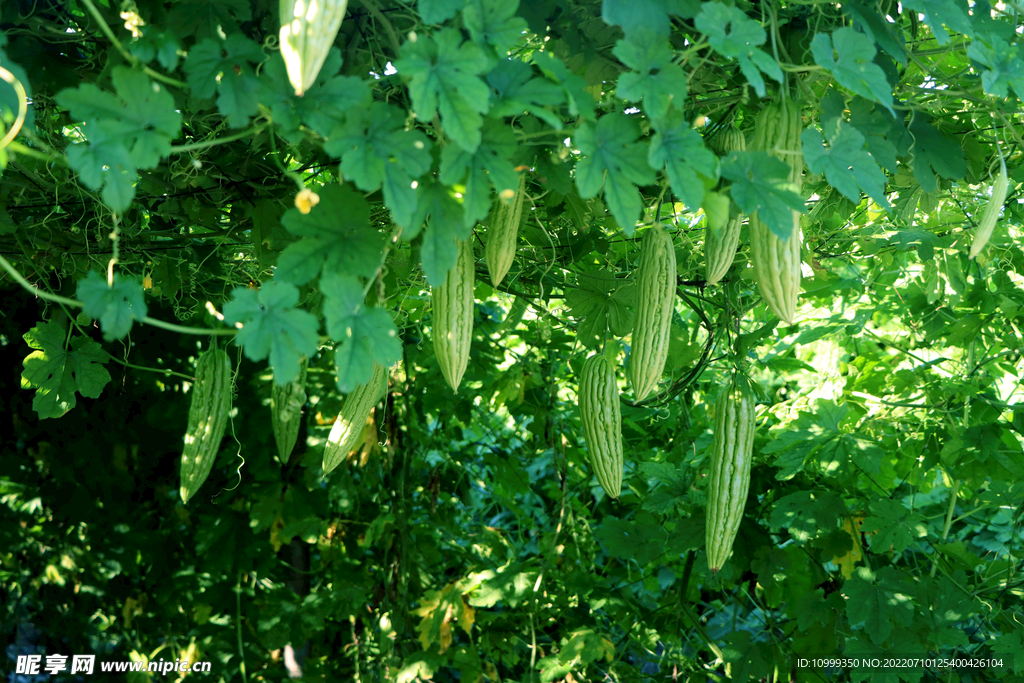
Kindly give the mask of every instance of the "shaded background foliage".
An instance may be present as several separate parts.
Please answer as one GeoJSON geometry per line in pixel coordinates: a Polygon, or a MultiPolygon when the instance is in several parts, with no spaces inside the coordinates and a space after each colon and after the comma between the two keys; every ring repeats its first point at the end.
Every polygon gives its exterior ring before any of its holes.
{"type": "MultiPolygon", "coordinates": [[[[943,680],[1020,680],[1024,669],[1020,579],[1022,474],[1020,181],[1020,8],[1012,3],[783,3],[431,1],[353,3],[316,88],[295,99],[276,50],[277,6],[270,1],[110,3],[18,0],[0,9],[0,62],[31,91],[30,115],[0,177],[0,252],[37,287],[99,308],[95,315],[34,298],[6,278],[0,344],[4,356],[0,496],[6,510],[0,532],[7,655],[94,653],[104,658],[213,660],[217,680],[284,680],[287,645],[310,680],[862,680],[866,675],[796,668],[796,657],[818,653],[1003,655],[1007,666],[943,674],[943,680]],[[781,327],[763,305],[750,277],[745,246],[722,286],[703,288],[701,197],[720,180],[738,205],[746,192],[771,205],[773,176],[752,157],[720,159],[711,152],[724,125],[749,132],[754,116],[786,84],[801,97],[805,127],[804,291],[799,323],[781,327]],[[576,412],[575,374],[589,349],[605,346],[626,360],[635,302],[636,222],[667,222],[677,247],[680,284],[668,372],[655,399],[621,406],[627,458],[624,496],[608,501],[590,474],[576,412]],[[430,289],[453,261],[454,238],[466,238],[518,171],[528,173],[529,207],[512,273],[495,289],[478,263],[473,354],[460,394],[446,389],[431,347],[430,289]],[[256,316],[230,348],[236,367],[232,420],[211,477],[187,507],[179,503],[177,470],[195,358],[205,338],[134,322],[143,317],[213,328],[206,301],[229,316],[282,290],[294,296],[279,328],[256,316]],[[703,549],[706,458],[714,397],[732,366],[744,368],[761,386],[751,491],[733,557],[716,577],[708,573],[703,549]],[[374,361],[400,362],[358,450],[326,478],[320,468],[324,440],[343,398],[374,361]],[[65,340],[42,356],[90,347],[111,376],[93,390],[79,374],[76,406],[18,377],[43,329],[65,340]],[[303,343],[315,348],[300,446],[286,464],[277,459],[267,416],[272,370],[282,376],[303,343]],[[990,173],[1001,153],[1007,160],[1012,191],[991,248],[974,262],[966,259],[971,223],[986,203],[990,173]],[[113,256],[126,304],[83,295],[86,273],[105,272],[113,256]],[[307,215],[291,207],[299,186],[316,189],[322,202],[307,215]],[[350,324],[367,331],[368,347],[357,348],[337,332],[350,324]]],[[[873,673],[884,680],[937,680],[935,673],[915,668],[873,673]]],[[[13,121],[12,93],[0,88],[6,126],[13,121]]]]}

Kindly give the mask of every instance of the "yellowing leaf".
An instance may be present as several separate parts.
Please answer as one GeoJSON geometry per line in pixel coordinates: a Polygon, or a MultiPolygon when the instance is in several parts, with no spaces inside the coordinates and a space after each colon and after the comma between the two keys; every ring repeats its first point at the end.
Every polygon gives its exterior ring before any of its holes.
{"type": "Polygon", "coordinates": [[[605,658],[609,663],[613,661],[615,657],[615,647],[612,641],[606,637],[603,637],[601,643],[604,650],[604,654],[605,658]]]}
{"type": "Polygon", "coordinates": [[[419,634],[418,639],[423,649],[424,650],[428,650],[432,641],[431,632],[432,620],[432,616],[428,615],[422,619],[416,629],[419,634]]]}
{"type": "Polygon", "coordinates": [[[451,626],[446,615],[446,620],[441,625],[439,635],[440,653],[444,653],[451,645],[452,641],[451,626]]]}
{"type": "Polygon", "coordinates": [[[849,579],[853,573],[855,564],[863,558],[863,553],[859,539],[859,530],[864,518],[862,515],[854,519],[848,518],[844,520],[841,528],[852,537],[853,545],[852,549],[843,555],[832,558],[832,562],[838,566],[845,579],[849,579]],[[854,528],[854,522],[856,522],[856,531],[854,528]]]}
{"type": "Polygon", "coordinates": [[[472,627],[475,622],[475,610],[467,604],[463,596],[461,599],[461,609],[457,620],[459,626],[467,635],[470,634],[472,627]]]}
{"type": "Polygon", "coordinates": [[[143,614],[145,605],[148,597],[144,594],[137,599],[133,597],[127,598],[122,609],[122,615],[126,629],[132,629],[132,619],[136,616],[143,614]]]}
{"type": "Polygon", "coordinates": [[[279,514],[271,526],[270,537],[270,541],[274,548],[275,553],[279,551],[283,544],[280,533],[283,529],[284,525],[282,517],[279,514]]]}

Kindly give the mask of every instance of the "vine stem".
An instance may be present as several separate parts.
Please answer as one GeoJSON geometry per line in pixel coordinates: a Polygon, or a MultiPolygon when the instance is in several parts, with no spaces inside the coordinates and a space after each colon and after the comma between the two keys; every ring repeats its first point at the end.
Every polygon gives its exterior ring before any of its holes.
{"type": "Polygon", "coordinates": [[[241,572],[239,572],[236,582],[235,590],[236,596],[236,624],[237,644],[240,660],[239,666],[243,681],[247,683],[247,677],[243,644],[241,621],[241,572]]]}
{"type": "Polygon", "coordinates": [[[696,54],[708,46],[709,42],[704,36],[700,40],[680,52],[673,60],[675,64],[682,66],[686,64],[692,55],[696,54]]]}
{"type": "MultiPolygon", "coordinates": [[[[679,602],[680,609],[693,626],[700,638],[724,664],[726,662],[724,653],[718,645],[710,636],[704,628],[697,617],[686,603],[685,598],[679,602]]],[[[726,664],[728,673],[730,665],[726,664]]]]}
{"type": "MultiPolygon", "coordinates": [[[[84,308],[84,304],[80,301],[43,291],[30,283],[2,256],[0,256],[0,267],[4,270],[19,284],[30,293],[39,298],[75,308],[84,308]]],[[[185,334],[199,335],[230,336],[237,334],[237,329],[221,329],[203,328],[183,326],[146,316],[139,322],[170,331],[185,334]]]]}
{"type": "Polygon", "coordinates": [[[374,0],[361,0],[362,4],[366,7],[375,18],[382,23],[387,33],[396,57],[400,55],[400,51],[401,45],[397,34],[391,22],[383,13],[374,0]]]}
{"type": "MultiPolygon", "coordinates": [[[[948,536],[953,521],[953,517],[959,489],[961,484],[961,480],[954,480],[951,492],[950,499],[942,534],[940,541],[944,541],[948,536]]],[[[936,574],[938,563],[938,556],[937,552],[930,571],[930,575],[933,579],[936,574]]]]}
{"type": "Polygon", "coordinates": [[[544,130],[531,133],[525,133],[521,134],[517,133],[517,137],[519,140],[523,140],[550,135],[565,136],[572,136],[572,131],[568,129],[552,129],[550,130],[544,130]]]}
{"type": "Polygon", "coordinates": [[[780,68],[784,71],[790,73],[794,73],[818,71],[825,71],[824,67],[817,65],[812,65],[792,66],[784,64],[780,64],[780,68]]]}
{"type": "Polygon", "coordinates": [[[189,381],[195,381],[194,375],[189,375],[167,369],[159,369],[151,367],[138,365],[130,363],[111,355],[110,357],[112,361],[118,363],[124,367],[141,371],[159,373],[166,377],[176,376],[189,381]]]}
{"type": "Polygon", "coordinates": [[[182,153],[204,149],[218,145],[236,141],[257,133],[262,130],[262,125],[256,125],[244,131],[231,135],[206,141],[171,147],[169,154],[182,153]]]}
{"type": "Polygon", "coordinates": [[[45,154],[39,151],[15,141],[6,144],[6,148],[18,155],[33,158],[47,163],[52,162],[60,163],[67,167],[66,157],[55,153],[50,155],[45,154]]]}
{"type": "Polygon", "coordinates": [[[0,142],[0,150],[6,148],[17,136],[23,125],[27,115],[27,94],[22,83],[9,71],[0,66],[0,78],[10,84],[18,96],[18,111],[16,119],[10,129],[0,142]]]}
{"type": "Polygon", "coordinates": [[[536,677],[536,658],[537,652],[536,633],[534,623],[534,616],[532,612],[530,614],[531,649],[531,659],[530,664],[531,672],[534,672],[532,677],[536,677]]]}
{"type": "Polygon", "coordinates": [[[83,307],[82,303],[76,300],[45,292],[37,288],[26,280],[4,257],[0,255],[0,267],[7,271],[14,280],[29,292],[40,298],[73,307],[83,307]]]}
{"type": "Polygon", "coordinates": [[[1024,141],[1010,121],[1005,117],[1001,111],[997,111],[996,114],[1007,130],[1009,130],[1011,134],[1019,144],[1024,145],[1024,141]]]}
{"type": "Polygon", "coordinates": [[[354,676],[355,683],[361,683],[361,677],[359,660],[360,656],[359,647],[359,641],[356,632],[356,619],[354,615],[350,615],[349,619],[351,626],[353,644],[355,647],[355,660],[354,664],[355,668],[355,678],[354,676]]]}
{"type": "Polygon", "coordinates": [[[94,4],[91,0],[82,0],[83,4],[98,24],[101,30],[116,48],[131,64],[141,66],[143,71],[151,77],[166,84],[181,88],[188,88],[186,83],[159,73],[144,64],[134,55],[129,52],[115,35],[94,4]]]}

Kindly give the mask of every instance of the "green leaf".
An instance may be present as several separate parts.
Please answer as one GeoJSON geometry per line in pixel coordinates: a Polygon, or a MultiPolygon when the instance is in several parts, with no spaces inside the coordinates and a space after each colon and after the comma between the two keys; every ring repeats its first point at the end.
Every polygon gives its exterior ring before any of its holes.
{"type": "Polygon", "coordinates": [[[142,72],[121,66],[113,69],[112,80],[118,96],[111,95],[88,83],[73,90],[63,90],[55,96],[59,104],[69,109],[74,119],[86,122],[88,132],[89,124],[96,125],[102,121],[106,131],[117,138],[130,151],[132,163],[139,168],[153,168],[170,150],[172,140],[180,134],[182,117],[176,110],[174,98],[159,84],[152,81],[142,72]]]}
{"type": "Polygon", "coordinates": [[[776,327],[779,325],[780,321],[776,318],[766,323],[753,332],[739,334],[736,341],[736,355],[739,357],[745,357],[752,351],[760,346],[766,339],[771,339],[776,327]]]}
{"type": "Polygon", "coordinates": [[[562,662],[557,655],[543,658],[537,662],[537,667],[540,672],[540,677],[541,683],[550,683],[555,680],[563,678],[572,672],[575,667],[574,662],[562,662]]]}
{"type": "Polygon", "coordinates": [[[867,150],[864,136],[853,127],[840,122],[837,133],[829,140],[829,147],[825,147],[821,133],[811,128],[804,129],[802,136],[804,159],[812,173],[823,173],[833,187],[856,204],[860,202],[860,191],[864,192],[882,207],[891,208],[885,193],[886,176],[867,150]]]}
{"type": "Polygon", "coordinates": [[[344,125],[346,113],[356,109],[365,110],[372,102],[371,90],[368,81],[356,77],[336,75],[343,64],[340,49],[332,48],[314,84],[300,97],[295,95],[282,59],[270,59],[260,71],[261,100],[270,110],[274,121],[287,139],[297,144],[305,139],[300,125],[305,122],[311,129],[328,138],[338,125],[344,125]]]}
{"type": "Polygon", "coordinates": [[[669,367],[676,368],[692,368],[698,363],[704,351],[704,344],[692,336],[686,328],[680,325],[677,320],[670,328],[669,339],[669,350],[667,362],[669,367]]]}
{"type": "Polygon", "coordinates": [[[895,142],[907,134],[902,122],[896,119],[889,113],[878,108],[876,104],[859,97],[854,97],[849,106],[850,114],[850,124],[865,137],[868,150],[877,163],[883,168],[894,174],[898,171],[897,151],[895,142]]]}
{"type": "Polygon", "coordinates": [[[324,311],[328,334],[338,345],[335,350],[336,381],[339,391],[347,393],[372,378],[374,361],[387,368],[400,360],[402,353],[401,343],[392,316],[385,309],[365,307],[363,286],[356,278],[338,271],[321,278],[320,289],[325,298],[324,311]]]}
{"type": "Polygon", "coordinates": [[[177,0],[169,12],[167,24],[173,29],[176,34],[184,37],[196,34],[201,38],[237,29],[239,22],[247,22],[253,19],[251,3],[244,0],[223,0],[213,3],[208,0],[177,0]]]}
{"type": "Polygon", "coordinates": [[[1001,37],[991,34],[983,34],[971,43],[967,50],[967,56],[988,68],[982,72],[982,85],[986,93],[1001,98],[1008,98],[1009,88],[1013,89],[1019,99],[1024,100],[1024,60],[1019,55],[1019,49],[1017,45],[1012,46],[1001,37]]]}
{"type": "Polygon", "coordinates": [[[176,107],[174,99],[163,86],[151,80],[141,72],[120,67],[113,69],[112,81],[119,96],[125,101],[124,113],[119,117],[127,143],[133,153],[133,162],[140,168],[152,168],[170,152],[171,141],[180,134],[182,118],[176,107]]]}
{"type": "Polygon", "coordinates": [[[828,625],[835,617],[836,608],[842,609],[841,602],[837,605],[837,599],[841,600],[839,594],[833,594],[825,598],[823,589],[820,588],[800,596],[794,610],[797,618],[798,628],[802,631],[810,630],[815,624],[822,625],[828,625]]]}
{"type": "MultiPolygon", "coordinates": [[[[687,470],[677,468],[668,463],[642,462],[638,468],[640,472],[655,488],[644,498],[643,507],[645,511],[662,514],[670,514],[679,506],[684,505],[688,498],[692,483],[687,470]]],[[[699,548],[702,541],[697,544],[699,548]]]]}
{"type": "Polygon", "coordinates": [[[696,28],[706,35],[712,48],[725,57],[737,59],[743,74],[755,90],[759,97],[764,97],[766,93],[765,83],[760,73],[763,72],[777,82],[782,83],[783,73],[778,63],[766,53],[758,47],[766,41],[767,36],[763,27],[736,7],[730,7],[718,2],[704,2],[701,13],[694,19],[696,28]]]}
{"type": "Polygon", "coordinates": [[[667,39],[658,39],[648,32],[642,31],[636,34],[632,40],[619,40],[612,53],[634,72],[623,73],[618,79],[617,94],[626,101],[643,101],[644,110],[652,119],[659,119],[665,116],[672,105],[682,110],[688,91],[687,78],[681,67],[673,63],[673,53],[667,39]]]}
{"type": "Polygon", "coordinates": [[[835,437],[832,433],[825,436],[814,434],[809,430],[795,427],[802,426],[798,423],[794,423],[792,428],[778,434],[776,439],[762,448],[762,453],[767,454],[778,453],[774,464],[778,469],[774,478],[780,481],[790,480],[805,469],[813,454],[821,448],[822,444],[835,437]]]}
{"type": "Polygon", "coordinates": [[[892,113],[892,90],[881,67],[874,63],[876,50],[870,38],[849,27],[843,27],[833,32],[831,36],[824,33],[817,34],[811,44],[812,53],[817,64],[830,72],[839,84],[851,91],[883,105],[892,113]]]}
{"type": "Polygon", "coordinates": [[[63,89],[56,97],[59,104],[69,109],[73,118],[84,122],[88,144],[76,143],[67,150],[68,161],[88,188],[95,190],[103,189],[102,198],[109,207],[119,213],[126,211],[135,195],[136,168],[153,168],[170,152],[172,140],[181,133],[181,116],[171,95],[141,72],[124,67],[116,67],[111,74],[117,96],[101,90],[92,84],[85,84],[75,89],[63,89]]]}
{"type": "Polygon", "coordinates": [[[69,147],[66,152],[69,164],[78,174],[83,184],[94,190],[103,189],[101,196],[104,202],[115,212],[122,213],[130,206],[135,193],[134,185],[137,179],[137,170],[131,159],[131,154],[125,146],[116,126],[110,127],[107,121],[100,121],[91,132],[88,144],[77,143],[69,147]]]}
{"type": "MultiPolygon", "coordinates": [[[[59,105],[68,109],[73,119],[81,121],[94,121],[105,118],[118,120],[125,114],[124,102],[116,96],[101,89],[90,83],[85,83],[74,89],[64,89],[57,94],[55,99],[59,105]]],[[[126,70],[125,67],[118,67],[118,70],[126,70]]]]}
{"type": "Polygon", "coordinates": [[[471,592],[469,602],[472,606],[487,608],[492,607],[500,602],[504,602],[513,607],[530,599],[533,593],[533,587],[537,579],[537,573],[521,571],[521,566],[517,563],[500,571],[486,570],[470,576],[480,581],[479,587],[471,592]]]}
{"type": "Polygon", "coordinates": [[[429,25],[436,24],[440,24],[454,17],[466,4],[466,0],[417,0],[417,10],[424,23],[429,25]]]}
{"type": "Polygon", "coordinates": [[[609,555],[620,559],[636,561],[639,565],[644,565],[664,555],[669,541],[668,534],[661,525],[623,520],[610,516],[606,516],[594,532],[594,537],[604,545],[609,555]]]}
{"type": "Polygon", "coordinates": [[[843,594],[847,599],[847,616],[853,629],[865,631],[873,643],[880,644],[888,638],[895,628],[905,628],[911,625],[914,613],[913,600],[905,583],[905,577],[896,568],[884,567],[876,574],[866,567],[859,567],[854,570],[854,575],[843,585],[843,594]]]}
{"type": "Polygon", "coordinates": [[[940,45],[947,45],[951,40],[943,25],[944,24],[954,31],[961,33],[968,37],[974,37],[974,30],[969,17],[969,12],[966,0],[909,0],[903,4],[907,9],[923,14],[926,22],[932,30],[933,34],[940,45]]]}
{"type": "Polygon", "coordinates": [[[841,498],[830,490],[801,491],[782,497],[774,503],[769,521],[770,527],[774,530],[785,528],[792,537],[800,544],[804,544],[813,539],[825,535],[836,528],[841,518],[846,512],[846,508],[841,498]]]}
{"type": "Polygon", "coordinates": [[[927,114],[918,113],[907,128],[913,137],[914,142],[912,150],[913,158],[913,173],[924,192],[935,192],[938,188],[935,175],[951,180],[961,180],[966,174],[967,168],[962,149],[958,143],[943,136],[930,123],[927,114]]]}
{"type": "Polygon", "coordinates": [[[878,531],[878,535],[870,538],[872,548],[881,553],[888,552],[891,546],[892,552],[899,553],[908,548],[915,539],[924,538],[928,532],[920,514],[908,510],[901,502],[887,499],[872,501],[870,508],[871,513],[863,522],[862,531],[866,533],[878,531]]]}
{"type": "Polygon", "coordinates": [[[814,372],[814,368],[806,363],[796,358],[790,358],[777,356],[764,361],[773,371],[779,373],[794,372],[800,370],[804,370],[814,372]]]}
{"type": "Polygon", "coordinates": [[[3,203],[0,203],[0,235],[8,235],[13,234],[17,231],[18,227],[9,213],[6,209],[3,203]]]}
{"type": "Polygon", "coordinates": [[[1020,674],[1024,673],[1024,657],[1020,656],[1020,652],[1024,652],[1024,630],[1018,629],[1009,633],[1005,633],[989,641],[993,655],[1010,655],[1006,658],[1012,665],[1012,671],[1016,674],[1020,674]]]}
{"type": "Polygon", "coordinates": [[[414,227],[413,217],[417,206],[417,193],[414,181],[422,176],[431,166],[430,141],[418,130],[406,130],[403,111],[382,102],[376,102],[368,108],[358,108],[347,113],[345,124],[334,129],[324,147],[328,153],[341,158],[341,170],[345,178],[355,183],[358,188],[368,192],[383,188],[384,201],[396,223],[406,228],[414,227]]]}
{"type": "Polygon", "coordinates": [[[72,338],[70,351],[66,349],[66,334],[59,324],[53,321],[38,324],[23,335],[23,339],[33,351],[24,359],[21,385],[23,389],[37,389],[32,404],[40,419],[61,417],[77,405],[76,392],[87,398],[98,398],[111,378],[103,364],[111,358],[100,345],[87,337],[79,336],[72,338]]]}
{"type": "Polygon", "coordinates": [[[722,647],[725,662],[731,665],[730,677],[735,680],[758,681],[767,679],[773,673],[772,654],[771,648],[767,643],[754,641],[750,632],[737,630],[730,633],[725,637],[722,647]]]}
{"type": "Polygon", "coordinates": [[[455,264],[457,257],[457,241],[468,239],[472,231],[471,226],[467,226],[463,218],[463,208],[450,188],[431,178],[426,178],[419,186],[418,210],[411,224],[417,228],[404,234],[407,239],[412,239],[419,231],[419,227],[426,224],[421,251],[421,260],[428,283],[434,286],[442,284],[448,272],[455,264]]]}
{"type": "Polygon", "coordinates": [[[924,658],[927,653],[917,632],[907,629],[897,629],[892,632],[884,647],[874,643],[864,634],[857,636],[850,633],[844,637],[843,656],[858,659],[863,665],[851,671],[850,679],[851,683],[921,683],[927,679],[922,668],[899,668],[883,665],[880,655],[900,656],[905,658],[916,657],[924,658]]]}
{"type": "Polygon", "coordinates": [[[650,30],[656,36],[667,36],[670,30],[672,13],[687,20],[696,16],[700,6],[698,0],[602,0],[602,19],[609,24],[622,26],[628,40],[637,31],[650,30]]]}
{"type": "Polygon", "coordinates": [[[516,60],[501,60],[493,70],[487,74],[486,79],[494,92],[493,103],[489,116],[494,117],[519,116],[525,112],[532,114],[557,130],[562,127],[562,119],[549,108],[566,102],[566,96],[563,88],[547,79],[535,76],[529,64],[516,60]]]}
{"type": "Polygon", "coordinates": [[[439,172],[440,181],[448,185],[463,184],[463,222],[469,227],[486,217],[491,207],[491,186],[500,195],[502,191],[509,190],[515,192],[518,188],[518,174],[509,159],[515,154],[518,146],[512,129],[499,120],[488,117],[483,128],[481,144],[474,152],[468,152],[451,144],[442,150],[439,172]]]}
{"type": "Polygon", "coordinates": [[[438,110],[447,135],[462,148],[471,152],[480,144],[482,117],[489,109],[489,89],[480,76],[487,68],[488,62],[482,48],[471,42],[464,42],[458,29],[446,28],[437,32],[434,37],[419,35],[415,41],[407,41],[402,48],[402,58],[393,63],[399,74],[409,81],[409,91],[417,118],[429,122],[438,110]]]}
{"type": "Polygon", "coordinates": [[[234,341],[243,347],[246,357],[255,362],[269,357],[274,372],[274,379],[280,386],[293,381],[298,377],[301,356],[312,357],[317,350],[319,325],[319,319],[310,313],[296,307],[299,300],[299,291],[294,285],[273,280],[266,283],[257,292],[240,286],[232,291],[232,300],[223,306],[223,315],[229,324],[243,324],[234,341]]]}
{"type": "Polygon", "coordinates": [[[640,463],[638,469],[643,476],[658,483],[665,484],[680,489],[685,489],[689,482],[686,470],[676,467],[671,464],[664,462],[648,462],[640,463]]]}
{"type": "MultiPolygon", "coordinates": [[[[579,116],[588,121],[596,121],[596,103],[593,96],[588,89],[588,84],[584,79],[569,70],[561,60],[549,51],[534,53],[533,58],[534,63],[547,78],[561,86],[568,100],[570,114],[575,117],[579,116]]],[[[563,127],[559,122],[558,128],[563,127]]]]}
{"type": "Polygon", "coordinates": [[[355,277],[372,278],[381,265],[381,249],[384,244],[380,234],[370,223],[370,208],[363,196],[348,186],[333,184],[319,190],[320,202],[304,215],[296,208],[289,209],[282,217],[281,222],[288,231],[303,238],[289,245],[279,257],[275,274],[275,279],[297,285],[305,284],[322,273],[347,273],[355,277]]]}
{"type": "Polygon", "coordinates": [[[681,112],[670,112],[665,119],[655,122],[656,131],[651,141],[648,162],[652,168],[665,168],[671,186],[676,195],[692,210],[696,210],[703,202],[705,187],[703,178],[717,180],[719,175],[719,161],[715,154],[705,147],[703,137],[689,125],[681,112]]]}
{"type": "Polygon", "coordinates": [[[935,247],[938,245],[938,241],[934,233],[924,230],[905,229],[899,231],[890,238],[889,242],[901,250],[910,246],[915,246],[919,257],[923,261],[928,261],[932,260],[935,247]]]}
{"type": "Polygon", "coordinates": [[[960,587],[969,585],[966,572],[958,569],[952,576],[940,575],[937,580],[934,590],[929,592],[929,602],[933,604],[933,618],[938,625],[947,627],[954,626],[971,617],[978,607],[977,599],[964,592],[960,587]]]}
{"type": "Polygon", "coordinates": [[[907,57],[902,32],[895,32],[885,18],[872,6],[870,7],[860,0],[848,0],[842,3],[842,10],[857,22],[859,22],[859,27],[881,48],[902,66],[907,66],[907,57]]]}
{"type": "Polygon", "coordinates": [[[100,321],[104,339],[110,341],[123,338],[131,329],[134,320],[146,317],[147,310],[141,285],[135,278],[127,278],[115,273],[112,287],[108,286],[106,279],[95,271],[90,271],[87,276],[78,282],[76,297],[83,302],[83,310],[89,316],[100,321]]]}
{"type": "Polygon", "coordinates": [[[561,680],[574,670],[584,667],[603,657],[610,659],[614,651],[614,645],[605,637],[591,629],[587,628],[574,631],[568,638],[563,637],[558,652],[537,662],[536,669],[540,671],[540,683],[552,683],[557,680],[561,680]]]}
{"type": "Polygon", "coordinates": [[[238,33],[233,33],[224,40],[205,39],[196,44],[190,51],[184,67],[189,83],[194,95],[201,98],[209,98],[220,92],[217,101],[219,110],[226,118],[230,126],[237,128],[245,126],[251,116],[257,114],[261,89],[259,81],[250,63],[264,62],[263,52],[255,42],[238,33]]]}
{"type": "Polygon", "coordinates": [[[177,68],[180,60],[179,53],[181,46],[174,34],[167,31],[155,30],[151,28],[135,40],[128,46],[131,53],[144,63],[148,63],[156,59],[160,66],[169,72],[174,72],[177,68]]]}
{"type": "Polygon", "coordinates": [[[813,417],[814,423],[823,429],[836,433],[840,433],[842,428],[842,423],[849,413],[849,405],[842,403],[837,403],[830,400],[818,399],[815,403],[813,412],[802,413],[801,417],[806,416],[813,417]]]}
{"type": "Polygon", "coordinates": [[[597,121],[596,125],[586,122],[580,125],[573,138],[574,144],[586,156],[576,163],[576,183],[582,198],[593,198],[603,188],[606,201],[613,216],[628,236],[632,236],[643,209],[641,197],[636,185],[647,185],[654,182],[655,176],[653,169],[647,163],[645,145],[638,143],[639,127],[635,121],[621,114],[607,114],[597,121]]]}
{"type": "Polygon", "coordinates": [[[488,48],[500,60],[505,60],[509,52],[523,37],[528,28],[526,20],[516,15],[520,4],[519,0],[468,0],[463,11],[463,22],[473,41],[488,48]]]}
{"type": "Polygon", "coordinates": [[[572,317],[578,320],[577,334],[582,344],[589,348],[597,348],[605,338],[607,329],[617,336],[628,334],[633,325],[633,305],[634,287],[629,281],[596,269],[579,274],[578,287],[570,289],[566,292],[566,303],[570,308],[572,317]]]}
{"type": "MultiPolygon", "coordinates": [[[[88,145],[79,143],[71,146],[66,152],[71,166],[79,175],[82,182],[91,189],[98,190],[107,182],[109,174],[126,174],[134,181],[136,170],[130,159],[130,154],[116,134],[116,132],[109,132],[100,124],[93,132],[88,145]]],[[[125,205],[114,210],[124,210],[125,205]]]]}
{"type": "Polygon", "coordinates": [[[976,570],[979,566],[983,564],[983,560],[967,548],[966,544],[962,541],[958,541],[951,543],[936,543],[932,546],[947,559],[955,563],[953,566],[972,572],[976,570]]]}
{"type": "Polygon", "coordinates": [[[792,231],[793,222],[792,211],[805,212],[803,199],[787,187],[789,168],[784,162],[764,152],[732,152],[721,162],[721,175],[731,181],[730,194],[744,213],[751,214],[757,212],[759,218],[780,238],[787,240],[792,231]]]}

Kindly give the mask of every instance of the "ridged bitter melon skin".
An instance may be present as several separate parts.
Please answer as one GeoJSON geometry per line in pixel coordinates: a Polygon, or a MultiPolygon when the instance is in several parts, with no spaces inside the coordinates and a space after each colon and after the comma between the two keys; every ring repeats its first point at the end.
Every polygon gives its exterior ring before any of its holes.
{"type": "MultiPolygon", "coordinates": [[[[714,285],[723,278],[733,264],[739,245],[744,217],[741,212],[730,216],[730,200],[723,194],[708,192],[705,196],[704,210],[707,217],[704,246],[705,252],[705,281],[707,285],[714,285]]],[[[744,134],[736,128],[731,127],[722,133],[721,146],[724,154],[746,151],[746,142],[744,134]]]]}
{"type": "Polygon", "coordinates": [[[187,429],[180,467],[180,494],[185,504],[194,496],[210,474],[228,423],[231,406],[231,364],[228,354],[222,349],[212,348],[200,355],[197,364],[195,381],[191,389],[192,395],[187,429]]]}
{"type": "Polygon", "coordinates": [[[473,328],[475,273],[475,264],[472,241],[459,241],[456,265],[448,272],[445,282],[432,290],[433,317],[433,341],[435,352],[442,374],[453,391],[457,391],[469,362],[473,328]]]}
{"type": "Polygon", "coordinates": [[[371,380],[365,384],[358,386],[346,396],[342,408],[333,425],[324,450],[323,467],[325,473],[329,473],[339,465],[355,447],[373,408],[386,395],[388,373],[387,368],[375,363],[371,380]]]}
{"type": "Polygon", "coordinates": [[[525,174],[521,174],[518,188],[514,197],[507,203],[499,198],[492,214],[487,234],[487,241],[485,247],[485,260],[493,287],[497,287],[507,274],[515,258],[518,233],[522,218],[525,196],[525,174]]]}
{"type": "Polygon", "coordinates": [[[715,409],[714,437],[708,479],[706,529],[706,548],[709,567],[714,574],[718,572],[730,555],[742,518],[749,489],[753,442],[756,428],[755,419],[755,398],[745,381],[730,383],[717,399],[715,409]]]}
{"type": "Polygon", "coordinates": [[[641,243],[641,250],[636,280],[637,286],[636,310],[628,375],[636,401],[642,401],[655,390],[663,374],[668,355],[670,335],[676,295],[677,281],[676,256],[671,235],[660,225],[655,225],[646,232],[641,243]]]}
{"type": "MultiPolygon", "coordinates": [[[[792,211],[792,229],[784,240],[778,236],[754,214],[750,220],[751,257],[756,282],[762,295],[772,312],[789,325],[794,322],[800,290],[801,276],[801,241],[799,212],[792,211]]],[[[800,135],[802,129],[800,109],[790,98],[783,98],[768,104],[756,118],[752,149],[766,152],[784,161],[789,167],[788,188],[800,195],[803,166],[802,147],[800,135]]]]}
{"type": "Polygon", "coordinates": [[[307,376],[308,360],[304,359],[301,363],[299,377],[294,381],[283,386],[273,383],[271,400],[272,428],[278,452],[279,459],[282,464],[287,464],[295,447],[302,422],[302,408],[307,398],[305,390],[307,376]]]}
{"type": "Polygon", "coordinates": [[[584,361],[579,382],[579,408],[589,459],[599,483],[611,498],[617,499],[621,492],[624,462],[621,429],[621,414],[619,406],[619,394],[615,379],[614,366],[602,355],[595,355],[584,361]]]}
{"type": "Polygon", "coordinates": [[[969,259],[974,259],[984,249],[992,235],[997,222],[1008,192],[1008,178],[1005,160],[1000,159],[1001,168],[996,180],[993,184],[991,198],[975,228],[969,253],[969,259]]]}
{"type": "Polygon", "coordinates": [[[279,0],[280,24],[279,41],[288,76],[297,96],[302,96],[315,82],[339,31],[346,12],[348,0],[279,0]]]}

